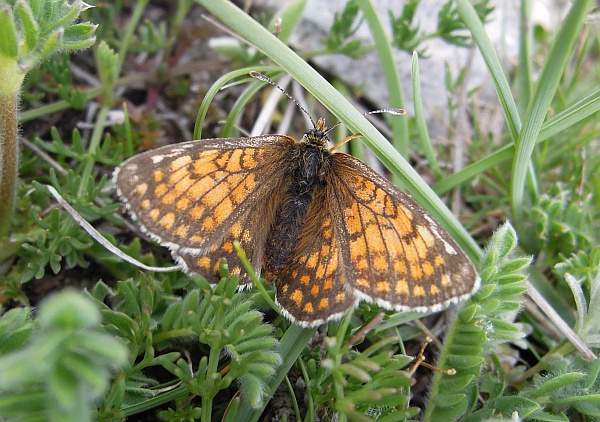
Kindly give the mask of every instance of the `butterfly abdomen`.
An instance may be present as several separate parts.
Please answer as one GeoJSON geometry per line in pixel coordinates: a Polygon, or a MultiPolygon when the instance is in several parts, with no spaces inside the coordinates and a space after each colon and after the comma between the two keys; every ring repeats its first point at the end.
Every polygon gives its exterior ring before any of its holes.
{"type": "Polygon", "coordinates": [[[267,238],[264,265],[267,274],[275,275],[284,268],[296,249],[300,233],[305,223],[307,211],[312,202],[315,191],[323,185],[326,173],[331,164],[331,154],[324,148],[304,142],[300,142],[294,145],[289,151],[290,170],[288,174],[289,183],[271,229],[267,238]]]}

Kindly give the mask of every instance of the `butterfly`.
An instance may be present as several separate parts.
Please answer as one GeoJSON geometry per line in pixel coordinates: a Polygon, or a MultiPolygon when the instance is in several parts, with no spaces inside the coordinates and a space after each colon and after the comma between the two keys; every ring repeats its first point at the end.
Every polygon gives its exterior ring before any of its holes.
{"type": "Polygon", "coordinates": [[[286,135],[268,135],[243,138],[224,138],[200,140],[170,145],[136,155],[115,168],[113,179],[120,199],[144,232],[171,251],[175,259],[187,273],[200,274],[214,284],[220,280],[219,269],[221,258],[227,260],[231,274],[238,275],[240,286],[248,286],[251,282],[234,247],[234,240],[240,243],[256,273],[263,268],[266,282],[275,284],[276,301],[283,315],[293,322],[305,327],[314,327],[341,316],[363,300],[396,311],[437,311],[467,298],[478,288],[480,279],[474,266],[455,242],[428,213],[408,195],[356,158],[329,148],[328,130],[323,119],[319,119],[299,142],[286,135]]]}

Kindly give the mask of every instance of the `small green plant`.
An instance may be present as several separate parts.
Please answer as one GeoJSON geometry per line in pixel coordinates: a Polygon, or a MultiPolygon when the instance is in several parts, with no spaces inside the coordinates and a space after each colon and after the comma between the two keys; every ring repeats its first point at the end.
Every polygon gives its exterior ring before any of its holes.
{"type": "Polygon", "coordinates": [[[101,319],[99,310],[95,304],[80,293],[64,291],[42,302],[36,319],[32,321],[30,308],[13,309],[0,317],[0,336],[2,343],[0,354],[0,416],[5,420],[24,420],[26,412],[28,420],[69,421],[95,421],[95,403],[104,396],[114,373],[127,365],[128,352],[121,341],[103,331],[99,324],[101,319]]]}
{"type": "Polygon", "coordinates": [[[281,363],[277,340],[272,333],[272,327],[262,322],[262,315],[252,308],[253,300],[246,294],[235,293],[238,281],[235,277],[229,278],[227,266],[222,265],[223,280],[214,290],[206,280],[196,277],[188,281],[187,294],[183,298],[167,295],[160,291],[159,280],[144,276],[122,281],[115,292],[100,283],[91,294],[103,308],[103,318],[107,331],[127,342],[131,354],[140,357],[116,379],[102,408],[103,417],[122,412],[132,415],[155,406],[158,402],[176,400],[176,405],[160,413],[162,420],[175,420],[183,415],[195,415],[203,421],[210,421],[214,412],[230,412],[229,417],[235,418],[235,409],[226,410],[224,401],[215,402],[216,395],[238,383],[244,401],[256,409],[268,396],[267,383],[281,363]],[[170,344],[176,340],[200,345],[199,358],[173,351],[170,344]],[[159,365],[171,374],[171,380],[161,382],[146,375],[159,365]],[[101,305],[107,296],[111,296],[112,306],[101,305]],[[199,403],[194,400],[195,396],[200,398],[199,403]]]}
{"type": "Polygon", "coordinates": [[[95,40],[94,34],[96,26],[90,23],[75,23],[81,13],[91,6],[79,0],[71,4],[65,1],[19,0],[11,4],[3,1],[0,5],[0,179],[0,243],[6,243],[5,237],[9,234],[14,212],[18,171],[18,108],[21,85],[28,71],[57,52],[79,50],[89,47],[95,40]]]}

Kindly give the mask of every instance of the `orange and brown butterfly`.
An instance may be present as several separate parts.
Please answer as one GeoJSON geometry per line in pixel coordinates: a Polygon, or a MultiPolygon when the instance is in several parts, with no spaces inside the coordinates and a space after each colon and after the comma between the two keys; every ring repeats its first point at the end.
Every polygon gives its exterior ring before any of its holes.
{"type": "Polygon", "coordinates": [[[428,213],[410,197],[356,158],[330,150],[324,120],[320,118],[299,142],[286,135],[268,135],[245,138],[208,139],[171,145],[136,155],[119,166],[113,176],[119,196],[132,216],[151,237],[170,249],[177,262],[189,273],[200,274],[213,283],[219,282],[219,261],[226,257],[231,274],[239,275],[241,287],[251,282],[234,248],[234,241],[240,242],[257,274],[264,267],[266,282],[275,282],[277,303],[288,320],[305,327],[313,327],[339,317],[362,300],[375,303],[386,309],[400,311],[437,311],[469,297],[479,287],[479,277],[474,266],[453,240],[428,213]]]}

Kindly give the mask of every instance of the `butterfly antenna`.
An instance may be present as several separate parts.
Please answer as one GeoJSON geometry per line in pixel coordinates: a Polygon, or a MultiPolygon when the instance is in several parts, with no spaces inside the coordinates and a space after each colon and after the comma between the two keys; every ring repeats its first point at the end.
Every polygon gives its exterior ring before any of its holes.
{"type": "Polygon", "coordinates": [[[279,90],[295,103],[297,107],[305,113],[308,117],[315,128],[316,128],[316,124],[312,118],[307,110],[294,98],[286,91],[272,80],[263,74],[255,71],[250,71],[249,74],[250,76],[259,80],[270,84],[279,90]]]}
{"type": "MultiPolygon", "coordinates": [[[[365,116],[375,114],[381,114],[386,113],[384,114],[399,115],[404,115],[406,114],[406,110],[397,108],[384,108],[386,109],[371,110],[373,111],[366,112],[361,115],[365,116]]],[[[336,124],[328,128],[325,132],[325,134],[329,133],[332,130],[342,123],[343,122],[339,121],[336,124]]]]}

